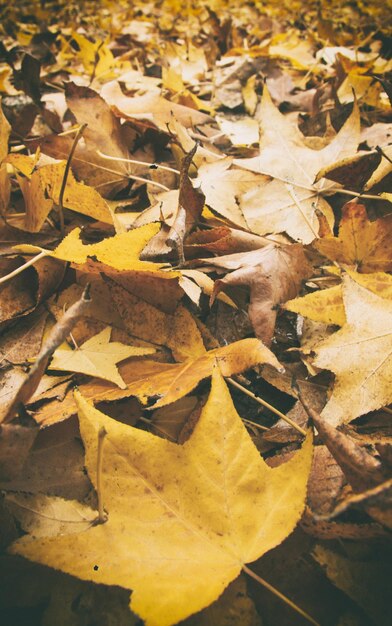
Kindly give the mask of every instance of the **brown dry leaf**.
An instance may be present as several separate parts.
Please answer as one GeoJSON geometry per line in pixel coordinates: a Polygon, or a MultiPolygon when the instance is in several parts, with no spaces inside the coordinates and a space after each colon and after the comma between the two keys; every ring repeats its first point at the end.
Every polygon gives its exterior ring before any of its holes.
{"type": "Polygon", "coordinates": [[[178,201],[176,209],[170,229],[164,223],[161,230],[149,243],[143,253],[143,258],[148,258],[165,255],[174,250],[179,260],[180,264],[184,264],[184,240],[186,236],[199,222],[204,204],[204,195],[194,187],[188,173],[192,163],[192,160],[197,148],[197,143],[193,148],[181,161],[178,201]]]}
{"type": "Polygon", "coordinates": [[[201,335],[191,313],[180,303],[172,313],[165,313],[137,296],[132,294],[110,279],[107,279],[111,295],[126,329],[131,335],[152,343],[170,348],[176,361],[185,361],[190,358],[204,355],[205,349],[201,335]]]}
{"type": "MultiPolygon", "coordinates": [[[[78,143],[72,161],[72,168],[77,177],[96,190],[104,197],[110,197],[128,185],[129,181],[128,175],[131,171],[128,163],[104,159],[96,151],[100,150],[111,157],[129,158],[129,153],[119,120],[102,97],[92,89],[69,82],[66,86],[66,94],[67,104],[75,116],[79,124],[87,124],[83,137],[78,143]]],[[[39,145],[42,152],[57,159],[66,160],[71,150],[73,142],[73,136],[49,135],[31,145],[39,145]]]]}
{"type": "Polygon", "coordinates": [[[285,232],[293,238],[308,243],[317,237],[318,228],[316,210],[322,212],[332,227],[334,219],[332,210],[320,193],[328,189],[324,182],[314,184],[315,177],[322,168],[346,156],[350,156],[356,151],[359,140],[359,113],[356,104],[351,115],[334,139],[326,146],[319,150],[312,149],[306,146],[302,134],[273,104],[265,87],[258,117],[261,131],[260,152],[258,156],[247,159],[237,159],[233,162],[238,166],[275,179],[265,184],[261,189],[251,189],[242,196],[240,206],[249,227],[255,232],[261,235],[268,233],[285,232]]]}
{"type": "Polygon", "coordinates": [[[323,177],[338,183],[346,189],[360,191],[376,169],[382,160],[381,154],[372,152],[360,152],[353,156],[345,158],[338,162],[321,169],[318,173],[315,182],[319,182],[323,177]]]}
{"type": "Polygon", "coordinates": [[[343,296],[347,322],[342,329],[314,346],[315,354],[314,365],[335,372],[336,378],[332,394],[321,416],[331,424],[335,425],[350,421],[358,416],[379,408],[392,402],[391,388],[392,312],[392,301],[381,298],[357,283],[349,275],[343,278],[343,296]]]}
{"type": "MultiPolygon", "coordinates": [[[[100,263],[99,271],[110,278],[130,293],[136,296],[143,294],[143,300],[160,310],[169,314],[173,314],[184,294],[181,282],[181,275],[175,271],[168,272],[157,270],[153,271],[120,271],[114,272],[112,269],[100,263]]],[[[107,286],[104,282],[101,286],[107,290],[107,286]]]]}
{"type": "Polygon", "coordinates": [[[355,558],[351,560],[318,544],[313,552],[313,556],[317,561],[324,568],[329,579],[363,609],[368,616],[372,619],[372,623],[382,626],[389,626],[389,612],[390,592],[389,583],[391,575],[390,566],[386,560],[362,559],[355,558]]]}
{"type": "Polygon", "coordinates": [[[10,492],[27,492],[32,494],[43,493],[69,499],[78,499],[82,501],[87,495],[91,489],[91,484],[85,473],[83,447],[80,441],[77,420],[72,419],[39,431],[33,447],[24,463],[22,473],[11,480],[6,480],[4,475],[0,482],[1,489],[10,492]]]}
{"type": "Polygon", "coordinates": [[[245,252],[261,248],[271,243],[271,240],[258,236],[246,231],[230,228],[226,226],[221,226],[206,230],[200,230],[188,236],[185,245],[185,253],[188,258],[199,256],[203,250],[219,255],[225,255],[234,253],[245,252]]]}
{"type": "Polygon", "coordinates": [[[105,85],[101,91],[103,97],[121,117],[130,118],[152,119],[157,126],[162,130],[167,132],[167,127],[171,122],[174,116],[184,127],[189,127],[211,123],[212,119],[210,116],[187,106],[170,101],[162,97],[158,89],[152,90],[142,95],[137,95],[132,97],[124,95],[118,82],[114,81],[105,85]]]}
{"type": "Polygon", "coordinates": [[[355,491],[362,491],[371,487],[377,486],[385,478],[381,462],[360,446],[352,439],[332,426],[315,411],[310,408],[304,402],[304,405],[316,426],[322,440],[343,471],[348,481],[355,491]]]}
{"type": "MultiPolygon", "coordinates": [[[[27,270],[0,285],[1,308],[0,311],[0,325],[2,326],[10,320],[26,315],[34,309],[35,301],[34,285],[31,284],[34,279],[34,270],[28,268],[27,270]]],[[[19,257],[8,259],[6,258],[0,259],[0,272],[3,277],[19,268],[23,264],[23,260],[19,257]]]]}
{"type": "Polygon", "coordinates": [[[342,217],[339,228],[339,237],[329,235],[315,241],[313,245],[318,251],[332,261],[353,266],[361,272],[392,271],[392,255],[390,247],[390,241],[392,233],[392,216],[387,216],[372,222],[368,219],[365,206],[354,200],[345,204],[342,210],[342,217]]]}
{"type": "Polygon", "coordinates": [[[20,476],[27,458],[36,438],[38,431],[34,425],[24,426],[17,424],[0,424],[0,473],[2,480],[7,481],[12,480],[20,476]]]}
{"type": "Polygon", "coordinates": [[[216,281],[211,300],[212,302],[216,294],[227,286],[245,285],[250,287],[249,317],[257,337],[261,339],[268,346],[273,337],[277,312],[275,307],[290,298],[292,294],[298,294],[302,281],[310,275],[310,268],[300,244],[294,244],[290,246],[279,246],[270,244],[262,249],[246,253],[223,256],[213,260],[202,259],[198,261],[219,269],[235,269],[232,273],[216,281]]]}
{"type": "Polygon", "coordinates": [[[73,350],[66,344],[59,348],[54,352],[50,367],[51,370],[58,370],[76,372],[104,379],[114,383],[123,389],[127,387],[117,369],[116,364],[130,357],[143,356],[154,353],[154,349],[129,346],[116,342],[111,342],[110,339],[112,329],[109,326],[73,350]]]}
{"type": "Polygon", "coordinates": [[[346,483],[345,475],[333,456],[326,446],[320,445],[315,447],[311,472],[309,478],[307,500],[310,511],[318,520],[320,516],[327,516],[335,507],[342,495],[342,491],[346,483]]]}
{"type": "Polygon", "coordinates": [[[261,458],[233,406],[228,389],[217,367],[214,372],[211,394],[191,438],[181,446],[112,420],[93,408],[79,394],[78,399],[81,430],[86,449],[86,464],[93,484],[97,486],[96,464],[98,433],[101,428],[106,429],[106,437],[101,481],[108,514],[108,521],[81,533],[34,540],[21,540],[13,544],[12,552],[94,582],[119,585],[132,590],[131,607],[150,626],[170,626],[212,603],[240,573],[243,567],[280,543],[296,526],[303,510],[312,451],[311,436],[288,463],[274,469],[269,468],[261,458]],[[244,507],[249,513],[244,517],[244,507]]]}
{"type": "Polygon", "coordinates": [[[8,153],[8,142],[11,130],[11,128],[3,112],[0,98],[0,215],[3,215],[6,211],[9,205],[11,187],[6,165],[4,162],[8,153]]]}
{"type": "MultiPolygon", "coordinates": [[[[125,397],[136,396],[144,405],[151,399],[158,399],[151,408],[156,408],[170,404],[190,393],[203,379],[210,376],[214,365],[217,361],[224,376],[230,376],[241,373],[248,369],[264,363],[268,363],[277,369],[283,371],[283,369],[272,352],[257,339],[244,339],[226,346],[211,350],[204,355],[197,358],[191,358],[183,363],[173,364],[147,360],[141,361],[136,371],[134,363],[126,363],[119,367],[120,374],[127,384],[127,390],[121,390],[106,382],[98,379],[80,385],[79,388],[85,397],[96,402],[117,400],[125,397]]],[[[63,402],[52,402],[45,405],[34,414],[34,419],[42,426],[58,422],[67,418],[76,412],[76,407],[72,393],[68,393],[63,402]]]]}
{"type": "MultiPolygon", "coordinates": [[[[24,197],[26,213],[24,227],[29,232],[39,232],[50,212],[59,202],[60,192],[65,173],[66,163],[61,162],[42,166],[33,172],[28,178],[19,174],[18,181],[24,197]]],[[[113,218],[108,205],[96,190],[82,183],[76,182],[71,170],[68,174],[63,199],[63,206],[67,208],[106,223],[113,224],[113,218]]],[[[18,160],[13,157],[21,155],[10,155],[7,160],[18,169],[18,160]]]]}
{"type": "Polygon", "coordinates": [[[12,420],[15,414],[22,406],[26,404],[36,390],[46,368],[49,360],[56,348],[65,340],[79,316],[83,314],[86,304],[90,300],[86,289],[80,299],[74,304],[70,308],[64,315],[62,319],[54,326],[46,339],[34,364],[18,390],[11,404],[2,420],[4,422],[12,420]]]}
{"type": "Polygon", "coordinates": [[[47,312],[44,307],[39,307],[29,315],[20,319],[15,325],[0,337],[0,364],[4,367],[4,363],[21,364],[33,359],[38,355],[40,349],[47,318],[47,312]]]}
{"type": "Polygon", "coordinates": [[[151,425],[152,431],[161,436],[164,436],[170,440],[180,443],[185,443],[184,430],[188,430],[189,422],[194,426],[200,414],[201,408],[200,403],[197,396],[186,396],[171,404],[163,407],[152,412],[151,419],[151,425]]]}
{"type": "MultiPolygon", "coordinates": [[[[0,289],[1,298],[0,319],[0,325],[7,325],[8,321],[24,317],[33,311],[36,307],[44,302],[58,287],[64,276],[65,268],[65,264],[55,259],[43,258],[38,259],[33,267],[28,267],[22,272],[12,277],[1,284],[0,289]]],[[[24,265],[25,259],[17,257],[9,259],[4,258],[0,260],[0,270],[4,277],[13,271],[17,270],[24,265]]]]}

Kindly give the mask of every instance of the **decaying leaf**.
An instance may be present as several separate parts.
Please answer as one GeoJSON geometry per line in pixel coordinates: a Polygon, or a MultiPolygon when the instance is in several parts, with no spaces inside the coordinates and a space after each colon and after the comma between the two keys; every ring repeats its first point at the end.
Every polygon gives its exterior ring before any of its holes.
{"type": "Polygon", "coordinates": [[[256,335],[268,346],[271,342],[274,331],[278,305],[290,298],[292,294],[298,294],[302,280],[309,276],[310,268],[303,251],[301,245],[279,246],[271,244],[261,249],[242,254],[227,255],[210,261],[205,259],[199,261],[217,268],[234,269],[232,273],[216,281],[211,299],[211,303],[219,291],[227,286],[245,285],[250,287],[249,317],[256,335]]]}
{"type": "Polygon", "coordinates": [[[266,465],[253,445],[232,404],[225,384],[216,368],[210,398],[190,439],[181,446],[113,421],[91,407],[82,397],[78,396],[81,430],[86,448],[86,462],[91,479],[97,485],[96,465],[98,432],[102,427],[107,431],[101,480],[108,520],[84,533],[32,541],[22,540],[13,545],[12,551],[28,558],[74,574],[81,578],[132,589],[131,608],[150,625],[169,626],[210,604],[240,572],[244,564],[257,558],[283,540],[295,526],[302,512],[311,457],[311,438],[307,440],[302,449],[287,463],[273,470],[266,465]],[[75,548],[79,555],[77,563],[72,555],[75,548]],[[122,538],[114,544],[112,540],[114,536],[122,538]],[[244,505],[249,513],[243,516],[244,505]],[[269,511],[265,516],[267,502],[269,511]]]}

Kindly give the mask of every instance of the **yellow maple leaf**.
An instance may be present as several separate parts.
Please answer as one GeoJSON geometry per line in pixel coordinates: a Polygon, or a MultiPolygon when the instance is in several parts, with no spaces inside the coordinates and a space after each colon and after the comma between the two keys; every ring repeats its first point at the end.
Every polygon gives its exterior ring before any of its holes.
{"type": "MultiPolygon", "coordinates": [[[[329,288],[311,293],[301,297],[287,301],[282,308],[301,315],[317,322],[342,326],[346,323],[346,317],[343,296],[342,284],[339,284],[329,288]]],[[[358,283],[382,298],[392,299],[392,276],[383,272],[377,272],[370,274],[362,274],[346,269],[347,273],[358,283]]]]}
{"type": "Polygon", "coordinates": [[[332,394],[321,415],[334,425],[344,422],[349,422],[355,418],[392,402],[391,384],[392,380],[392,300],[382,298],[359,284],[348,275],[343,278],[343,296],[347,323],[337,332],[313,347],[316,353],[314,364],[318,367],[331,370],[336,376],[332,394]]]}
{"type": "MultiPolygon", "coordinates": [[[[228,345],[211,350],[200,356],[194,356],[184,362],[175,364],[158,362],[154,360],[142,360],[136,369],[134,364],[129,362],[120,366],[121,376],[127,384],[127,389],[121,390],[108,384],[104,381],[96,379],[79,386],[84,396],[96,402],[106,400],[111,401],[130,396],[136,396],[143,404],[147,404],[148,400],[158,396],[159,400],[153,405],[153,409],[173,403],[193,390],[201,380],[211,376],[214,364],[218,361],[220,369],[224,376],[230,376],[241,373],[260,364],[268,364],[280,371],[284,371],[274,354],[260,341],[254,338],[247,338],[228,345]]],[[[75,402],[72,394],[68,393],[63,402],[48,403],[34,414],[34,418],[39,424],[46,426],[65,419],[76,412],[75,402]]]]}
{"type": "MultiPolygon", "coordinates": [[[[17,177],[25,202],[26,213],[25,222],[25,229],[30,232],[39,232],[43,225],[54,204],[59,204],[60,198],[60,192],[65,173],[66,161],[45,165],[34,171],[36,158],[23,155],[12,154],[7,157],[7,162],[11,163],[17,171],[17,177]]],[[[108,204],[96,190],[76,180],[71,171],[69,171],[63,197],[63,206],[77,212],[109,224],[113,224],[113,218],[108,204]]]]}
{"type": "Polygon", "coordinates": [[[156,352],[151,348],[143,348],[125,345],[119,342],[110,342],[111,328],[107,327],[98,334],[93,336],[76,349],[74,351],[66,344],[56,350],[54,354],[50,369],[76,372],[104,379],[114,383],[123,389],[126,388],[126,384],[123,380],[115,364],[132,356],[141,356],[156,352]]]}
{"type": "Polygon", "coordinates": [[[310,436],[290,461],[273,470],[264,462],[236,412],[224,380],[216,367],[210,396],[191,438],[182,446],[115,421],[96,410],[79,393],[77,398],[81,432],[86,450],[86,466],[93,484],[97,487],[97,449],[99,432],[103,427],[107,434],[104,443],[101,481],[104,503],[108,516],[107,522],[80,533],[30,541],[21,539],[12,546],[12,552],[87,580],[132,589],[131,608],[150,626],[170,626],[211,604],[239,574],[246,563],[252,562],[277,545],[293,531],[303,511],[312,454],[312,444],[310,436]]]}
{"type": "Polygon", "coordinates": [[[387,216],[371,222],[368,218],[365,206],[354,201],[346,204],[342,210],[342,217],[339,228],[339,237],[329,235],[317,240],[313,244],[318,251],[331,260],[359,268],[361,272],[392,271],[392,254],[390,243],[392,232],[392,216],[387,216]]]}
{"type": "Polygon", "coordinates": [[[27,244],[13,246],[15,250],[26,253],[34,253],[45,251],[47,255],[76,264],[84,264],[92,257],[114,269],[124,271],[139,270],[155,270],[163,266],[162,264],[140,261],[139,257],[141,252],[153,235],[158,232],[160,225],[156,223],[151,223],[126,232],[118,234],[93,244],[84,244],[80,238],[81,228],[75,228],[64,238],[54,251],[47,251],[40,247],[27,244]]]}

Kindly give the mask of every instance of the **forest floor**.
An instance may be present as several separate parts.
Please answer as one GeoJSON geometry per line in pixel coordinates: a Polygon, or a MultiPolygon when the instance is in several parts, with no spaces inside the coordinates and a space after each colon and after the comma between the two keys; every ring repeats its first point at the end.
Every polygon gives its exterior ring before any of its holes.
{"type": "Polygon", "coordinates": [[[308,622],[325,626],[387,626],[390,622],[392,494],[392,115],[391,2],[318,2],[191,0],[73,2],[33,0],[0,3],[0,217],[0,618],[5,626],[300,626],[308,622]]]}

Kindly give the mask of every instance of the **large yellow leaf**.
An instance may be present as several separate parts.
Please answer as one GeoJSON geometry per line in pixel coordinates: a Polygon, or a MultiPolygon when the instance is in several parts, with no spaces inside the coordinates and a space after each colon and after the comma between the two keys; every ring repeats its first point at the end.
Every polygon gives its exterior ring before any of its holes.
{"type": "Polygon", "coordinates": [[[49,368],[53,370],[61,370],[81,373],[100,378],[114,383],[123,389],[127,387],[119,373],[115,364],[132,356],[142,356],[156,352],[151,348],[143,348],[126,345],[119,342],[110,342],[111,328],[107,327],[98,334],[93,336],[76,349],[74,351],[66,344],[56,350],[49,368]]]}
{"type": "Polygon", "coordinates": [[[223,379],[216,367],[210,396],[191,438],[181,446],[113,420],[93,408],[79,394],[78,399],[81,432],[86,450],[86,465],[93,484],[97,487],[97,442],[100,429],[106,429],[101,480],[104,503],[109,520],[82,533],[30,541],[22,540],[15,543],[11,551],[86,580],[132,589],[131,608],[150,626],[170,626],[212,603],[238,575],[245,564],[255,560],[280,543],[295,528],[303,510],[312,449],[311,437],[289,462],[272,470],[262,459],[236,412],[223,379]]]}
{"type": "Polygon", "coordinates": [[[380,297],[356,282],[349,276],[345,276],[343,287],[343,296],[347,323],[337,332],[314,347],[316,353],[315,366],[333,371],[336,375],[333,392],[321,415],[332,424],[348,422],[359,416],[388,404],[392,401],[392,301],[380,297]]]}

